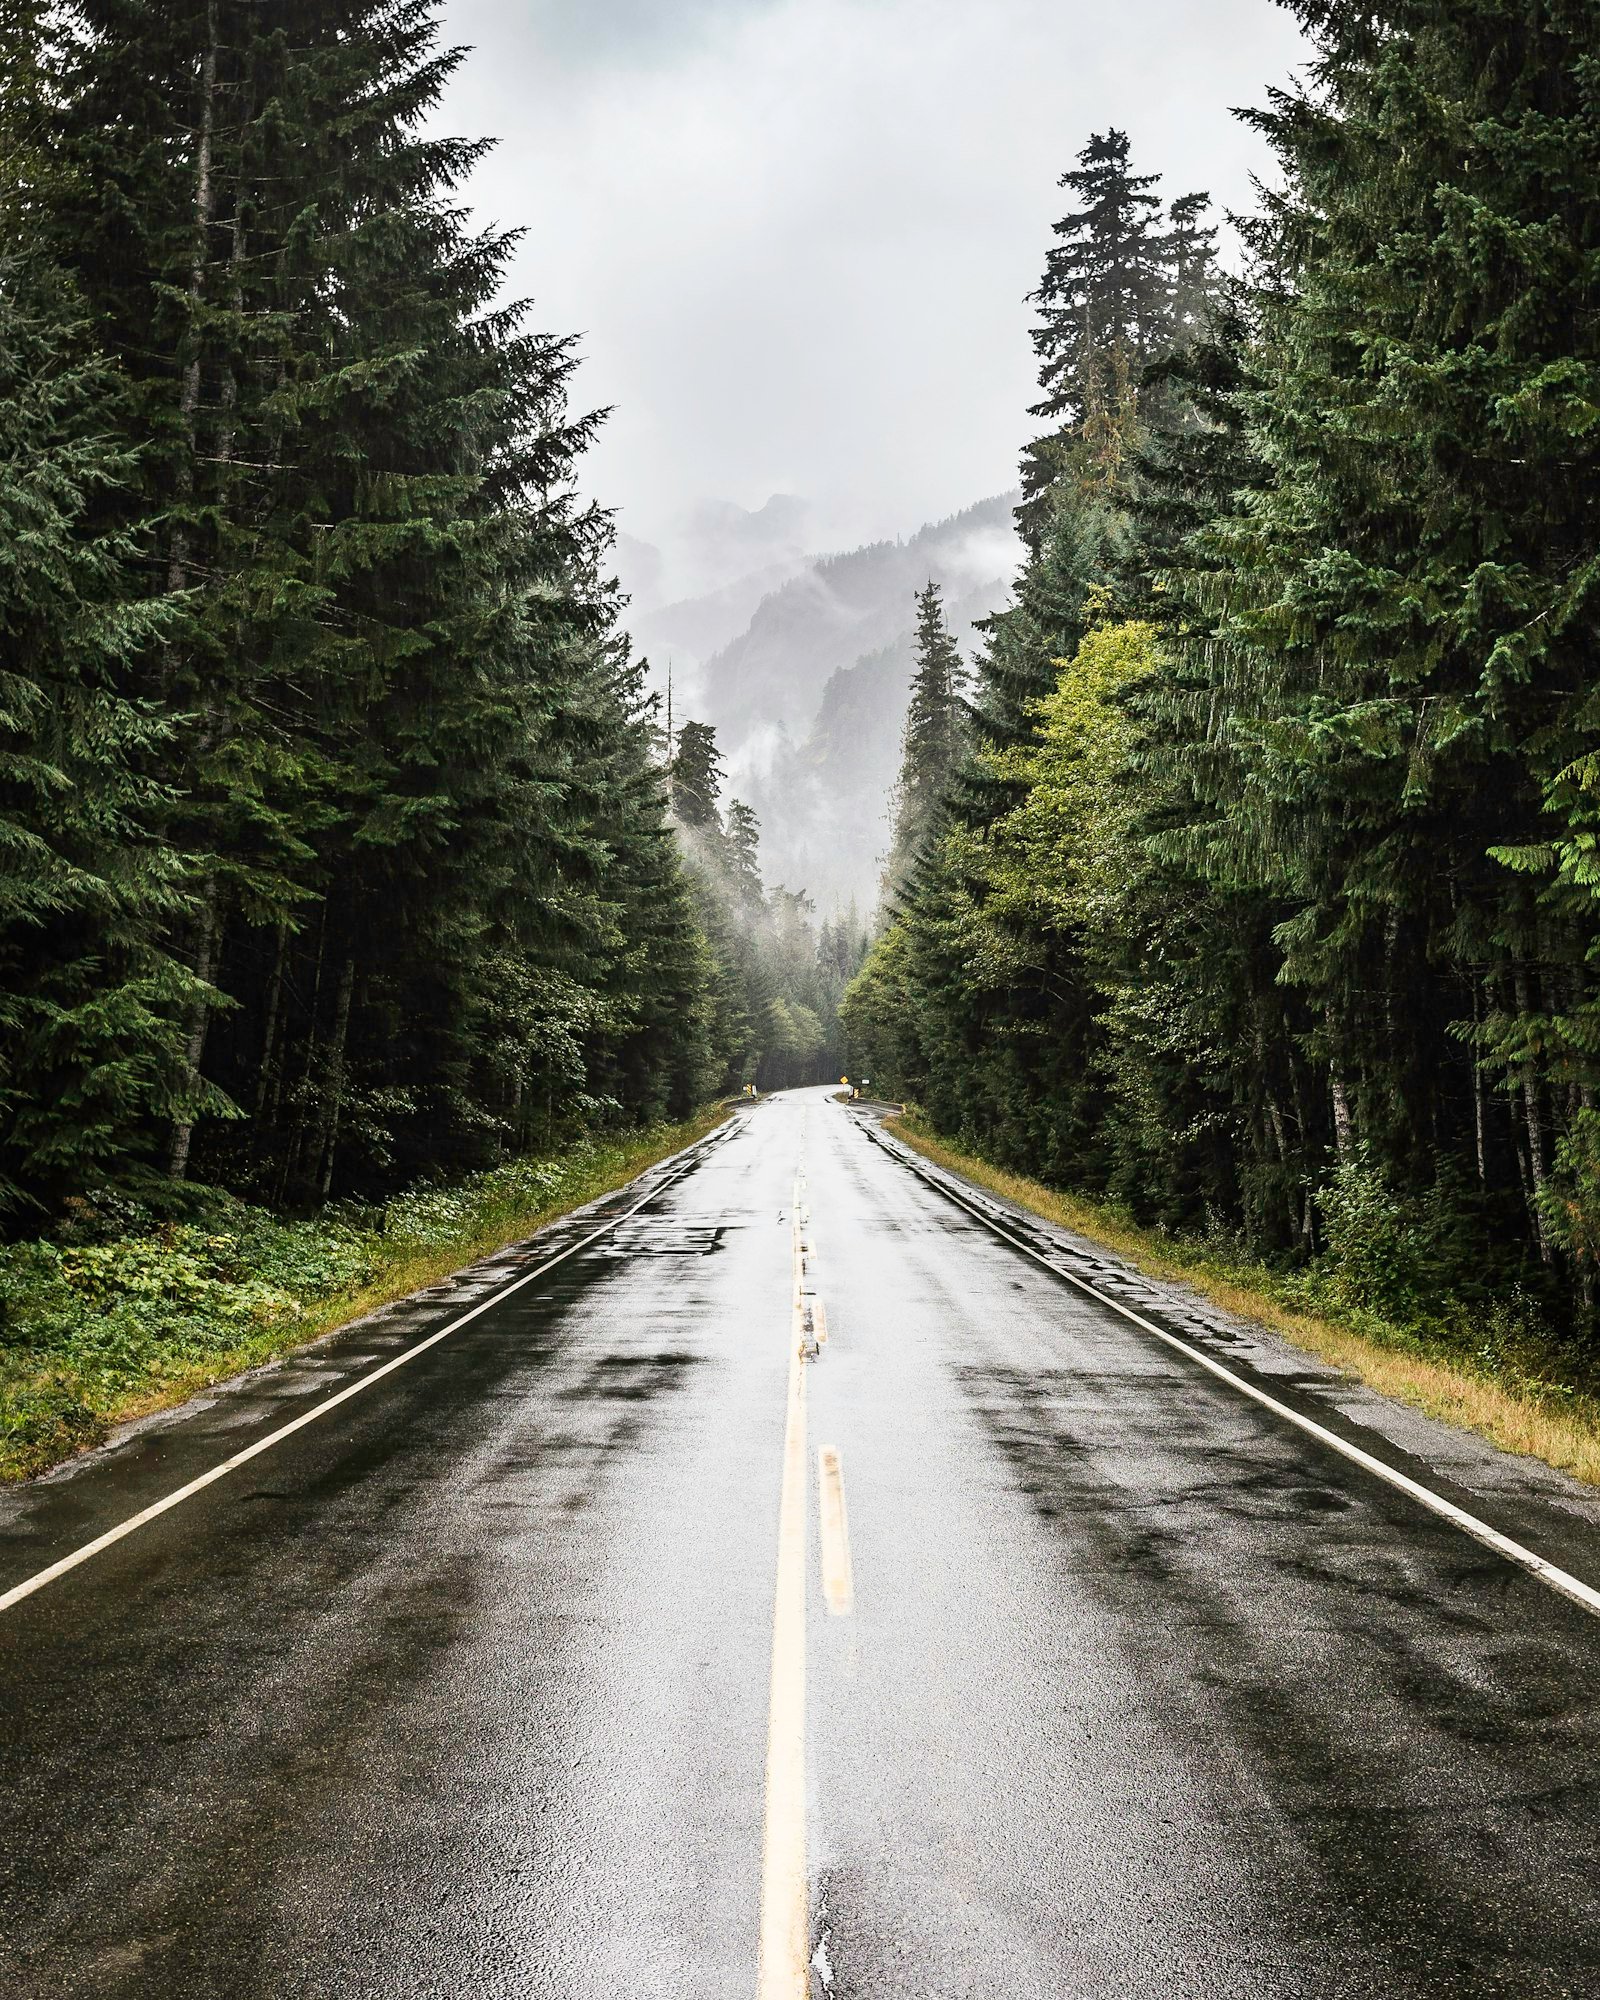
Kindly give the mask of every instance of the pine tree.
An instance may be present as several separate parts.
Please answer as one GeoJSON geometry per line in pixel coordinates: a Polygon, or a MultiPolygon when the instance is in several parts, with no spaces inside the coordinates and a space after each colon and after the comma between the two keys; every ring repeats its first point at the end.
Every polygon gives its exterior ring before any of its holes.
{"type": "Polygon", "coordinates": [[[760,823],[752,809],[736,799],[731,801],[723,819],[722,866],[734,906],[750,918],[759,915],[764,906],[765,897],[759,857],[760,823]]]}
{"type": "Polygon", "coordinates": [[[573,471],[599,420],[568,413],[572,343],[529,331],[525,309],[498,302],[511,239],[471,232],[451,193],[481,148],[419,133],[459,56],[439,48],[432,0],[288,0],[268,11],[245,0],[182,0],[156,14],[122,0],[84,0],[62,54],[61,181],[45,209],[46,237],[72,269],[127,385],[126,432],[148,440],[118,525],[139,542],[147,586],[177,601],[159,649],[126,685],[166,718],[164,837],[193,861],[176,936],[190,967],[169,1162],[179,1176],[199,1143],[205,1170],[302,1200],[329,1192],[337,1169],[371,1179],[479,1161],[563,1114],[651,1115],[700,1063],[668,1025],[696,1020],[701,948],[668,834],[637,672],[614,635],[615,595],[599,580],[609,524],[574,495],[573,471]],[[195,1132],[224,1084],[249,1123],[195,1132]]]}
{"type": "Polygon", "coordinates": [[[1049,514],[1044,495],[1087,456],[1103,471],[1110,439],[1123,433],[1139,370],[1167,336],[1172,280],[1164,264],[1157,176],[1132,173],[1128,135],[1114,129],[1093,136],[1059,184],[1072,190],[1082,205],[1058,221],[1040,287],[1029,297],[1039,310],[1033,337],[1043,398],[1029,413],[1046,421],[1047,430],[1025,450],[1022,465],[1023,500],[1017,519],[1031,548],[1039,549],[1049,514]]]}
{"type": "Polygon", "coordinates": [[[1287,184],[1255,234],[1276,279],[1261,300],[1267,365],[1250,413],[1272,478],[1268,499],[1215,533],[1222,638],[1241,700],[1229,734],[1240,764],[1223,865],[1252,865],[1290,901],[1282,975],[1306,991],[1334,1143],[1343,1154],[1362,1144],[1412,1183],[1431,1181],[1440,1155],[1464,1158],[1486,1189],[1522,1183],[1534,1246],[1550,1257],[1545,1196],[1552,1142],[1592,1079],[1582,1040],[1558,1025],[1586,1008],[1591,922],[1568,927],[1495,852],[1536,869],[1552,847],[1539,792],[1587,752],[1596,615],[1593,270],[1600,229],[1600,147],[1589,9],[1558,3],[1523,12],[1439,4],[1301,9],[1320,46],[1309,89],[1280,98],[1258,121],[1280,152],[1287,184]],[[1509,1086],[1501,1109],[1490,1117],[1472,1061],[1473,1022],[1509,1086]]]}
{"type": "Polygon", "coordinates": [[[670,770],[672,810],[681,827],[701,832],[722,827],[719,807],[723,777],[723,761],[716,744],[714,727],[690,720],[678,730],[670,770]]]}
{"type": "Polygon", "coordinates": [[[143,1136],[173,1101],[181,1079],[176,1013],[190,997],[191,982],[162,945],[162,931],[185,911],[184,860],[156,836],[171,795],[150,772],[170,742],[170,725],[155,708],[120,691],[138,663],[154,654],[170,629],[171,607],[159,600],[129,602],[138,553],[134,538],[98,525],[108,499],[135,479],[134,457],[113,444],[120,385],[88,345],[82,314],[60,274],[10,253],[0,265],[0,587],[0,1207],[24,1198],[49,1204],[105,1175],[124,1174],[140,1160],[143,1136]]]}
{"type": "Polygon", "coordinates": [[[0,1208],[42,1203],[141,1167],[144,1136],[171,1103],[181,1075],[175,1015],[191,994],[186,973],[162,947],[162,931],[185,911],[183,857],[156,838],[168,794],[153,770],[170,739],[170,726],[151,704],[131,699],[123,689],[171,629],[172,605],[134,600],[140,536],[106,525],[119,497],[137,483],[137,455],[116,443],[124,386],[98,352],[74,287],[38,248],[40,214],[59,190],[45,7],[36,0],[8,0],[0,19],[0,465],[0,1025],[0,1208]]]}
{"type": "Polygon", "coordinates": [[[931,579],[916,600],[915,666],[903,734],[900,771],[893,802],[893,827],[889,854],[883,873],[881,896],[883,907],[892,907],[941,828],[952,782],[968,748],[964,700],[966,673],[959,649],[947,626],[939,589],[931,579]]]}

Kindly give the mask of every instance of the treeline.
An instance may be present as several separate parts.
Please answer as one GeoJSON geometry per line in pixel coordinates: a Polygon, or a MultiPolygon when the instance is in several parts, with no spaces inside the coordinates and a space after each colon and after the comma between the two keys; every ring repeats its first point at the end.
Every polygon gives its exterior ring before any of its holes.
{"type": "Polygon", "coordinates": [[[670,823],[654,722],[616,620],[607,517],[577,497],[574,473],[598,419],[568,409],[574,350],[500,298],[513,238],[474,227],[457,193],[481,146],[422,130],[460,54],[438,44],[435,0],[85,0],[69,9],[13,0],[0,9],[0,632],[0,1204],[17,1224],[84,1192],[197,1177],[283,1204],[483,1166],[578,1122],[636,1122],[686,1110],[732,1080],[712,1023],[719,972],[670,823]]]}
{"type": "Polygon", "coordinates": [[[997,1160],[1118,1201],[1142,1218],[1296,1259],[1363,1238],[1378,1286],[1471,1296],[1515,1282],[1586,1323],[1600,1236],[1600,70],[1588,0],[1352,7],[1299,0],[1316,55],[1303,82],[1251,115],[1281,170],[1245,232],[1247,276],[1219,275],[1202,196],[1164,203],[1117,131],[1095,136],[1063,183],[1073,192],[1036,295],[1042,429],[1023,460],[1025,561],[1010,608],[990,623],[968,714],[975,745],[957,780],[922,799],[935,821],[845,1010],[856,1061],[997,1160]]]}
{"type": "Polygon", "coordinates": [[[767,1090],[821,1083],[840,1075],[845,1051],[840,1009],[846,989],[866,958],[871,933],[853,905],[816,925],[814,907],[803,890],[764,886],[759,852],[760,826],[752,809],[734,797],[723,807],[724,766],[713,726],[691,720],[672,733],[669,771],[673,817],[684,845],[706,952],[709,1040],[717,1062],[730,1081],[767,1090]]]}

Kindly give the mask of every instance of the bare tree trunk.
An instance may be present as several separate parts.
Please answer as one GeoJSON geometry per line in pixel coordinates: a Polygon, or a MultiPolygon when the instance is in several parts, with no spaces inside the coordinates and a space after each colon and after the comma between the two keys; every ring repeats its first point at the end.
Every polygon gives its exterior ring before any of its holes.
{"type": "Polygon", "coordinates": [[[1333,1120],[1336,1158],[1341,1162],[1351,1157],[1354,1149],[1353,1121],[1345,1077],[1336,1054],[1330,1052],[1337,1047],[1334,1015],[1331,1004],[1324,1013],[1330,1048],[1328,1078],[1333,1120]]]}
{"type": "MultiPolygon", "coordinates": [[[[226,468],[231,461],[235,439],[239,389],[238,377],[230,357],[223,369],[219,399],[219,424],[216,446],[216,456],[220,467],[226,468]]],[[[231,234],[230,265],[230,298],[236,317],[243,314],[244,299],[241,276],[243,253],[242,222],[239,203],[236,198],[231,234]]]]}
{"type": "Polygon", "coordinates": [[[337,994],[334,1027],[325,1072],[324,1094],[325,1104],[320,1195],[326,1201],[331,1189],[345,1075],[345,1056],[355,970],[353,958],[347,958],[342,968],[337,994]]]}
{"type": "Polygon", "coordinates": [[[277,1200],[280,1207],[287,1196],[289,1184],[304,1152],[308,1126],[308,1109],[319,1044],[318,1029],[321,984],[327,932],[327,907],[325,901],[322,906],[317,949],[308,1013],[305,1062],[300,1082],[299,1101],[295,1108],[292,1138],[283,1151],[277,1200]]]}
{"type": "MultiPolygon", "coordinates": [[[[1292,1170],[1283,1116],[1273,1093],[1269,1090],[1264,1093],[1265,1104],[1278,1158],[1287,1178],[1292,1170]]],[[[1291,1237],[1300,1233],[1301,1223],[1293,1185],[1286,1182],[1285,1197],[1291,1237]]]]}
{"type": "MultiPolygon", "coordinates": [[[[196,159],[193,237],[188,292],[192,317],[183,342],[185,353],[180,381],[179,413],[186,450],[177,474],[177,496],[180,501],[190,501],[194,495],[197,422],[202,376],[202,342],[196,326],[215,207],[212,163],[216,105],[219,38],[217,0],[207,0],[207,41],[202,63],[200,119],[196,159]]],[[[174,526],[169,552],[168,591],[177,593],[186,587],[191,544],[187,527],[180,519],[174,526]]]]}
{"type": "MultiPolygon", "coordinates": [[[[1295,1122],[1299,1131],[1301,1156],[1304,1160],[1310,1141],[1310,1129],[1308,1125],[1298,1066],[1291,1051],[1288,1059],[1287,1068],[1295,1122]]],[[[1300,1217],[1300,1236],[1307,1254],[1314,1253],[1316,1245],[1315,1208],[1308,1176],[1301,1188],[1300,1217]]]]}
{"type": "MultiPolygon", "coordinates": [[[[1474,1036],[1472,1070],[1476,1164],[1480,1186],[1487,1187],[1487,1163],[1488,1147],[1487,1132],[1488,1110],[1479,1042],[1474,1036]]],[[[1483,995],[1478,983],[1473,984],[1473,1015],[1475,1027],[1481,1027],[1483,1016],[1483,995]]]]}
{"type": "Polygon", "coordinates": [[[1337,1068],[1330,1067],[1329,1082],[1333,1115],[1336,1157],[1342,1162],[1352,1156],[1354,1148],[1353,1120],[1343,1078],[1337,1068]]]}
{"type": "Polygon", "coordinates": [[[258,1122],[265,1116],[270,1096],[275,1103],[277,1093],[275,1086],[277,1033],[286,965],[288,937],[288,920],[280,918],[277,928],[273,967],[268,986],[267,1005],[255,1110],[258,1122]]]}
{"type": "MultiPolygon", "coordinates": [[[[196,937],[194,973],[198,981],[209,990],[216,970],[219,933],[219,891],[215,876],[206,879],[196,937]]],[[[184,1058],[184,1091],[191,1099],[197,1088],[209,1023],[210,1003],[208,990],[196,994],[187,1012],[184,1058]]],[[[184,1113],[174,1123],[168,1165],[170,1179],[185,1179],[190,1152],[194,1122],[193,1113],[184,1113]]]]}
{"type": "MultiPolygon", "coordinates": [[[[1555,1260],[1549,1241],[1541,1197],[1545,1186],[1546,1174],[1538,1082],[1535,1064],[1530,1060],[1520,1065],[1520,1079],[1530,1179],[1530,1209],[1538,1249],[1542,1261],[1548,1265],[1555,1260]]],[[[1514,974],[1515,1001],[1519,1016],[1524,1022],[1532,1012],[1531,990],[1526,967],[1519,963],[1514,974]]]]}

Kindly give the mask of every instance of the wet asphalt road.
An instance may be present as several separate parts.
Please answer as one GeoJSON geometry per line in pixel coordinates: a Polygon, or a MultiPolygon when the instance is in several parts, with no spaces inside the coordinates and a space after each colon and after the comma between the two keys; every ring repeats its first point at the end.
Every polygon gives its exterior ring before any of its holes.
{"type": "MultiPolygon", "coordinates": [[[[751,1999],[755,1986],[775,1561],[791,1325],[791,1191],[802,1148],[829,1339],[806,1373],[811,1446],[840,1454],[854,1609],[831,1614],[820,1585],[816,1488],[808,1498],[807,1825],[815,1995],[940,2000],[1287,2000],[1287,1996],[1600,1995],[1600,1622],[1034,1266],[911,1174],[854,1114],[808,1091],[743,1112],[649,1208],[350,1402],[0,1615],[0,1991],[10,2000],[295,2000],[514,1995],[564,2000],[751,1999]]],[[[0,1504],[2,1590],[416,1342],[595,1224],[577,1221],[0,1504]]],[[[1475,1508],[1591,1581],[1600,1581],[1600,1524],[1575,1490],[1362,1397],[1169,1296],[1143,1303],[1387,1457],[1475,1508]]]]}

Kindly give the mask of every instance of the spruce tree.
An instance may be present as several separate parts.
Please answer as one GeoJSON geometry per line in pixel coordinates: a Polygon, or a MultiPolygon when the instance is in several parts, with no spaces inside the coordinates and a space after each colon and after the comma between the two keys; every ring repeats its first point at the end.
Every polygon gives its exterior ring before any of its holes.
{"type": "Polygon", "coordinates": [[[1263,290],[1264,384],[1250,411],[1271,484],[1260,505],[1215,534],[1220,632],[1238,699],[1227,737],[1240,764],[1221,866],[1252,866],[1290,902],[1282,975],[1307,993],[1328,1119],[1340,1152],[1364,1143],[1400,1177],[1427,1183],[1440,1156],[1461,1158],[1486,1190],[1522,1185],[1533,1247],[1550,1257],[1545,1191],[1553,1146],[1592,1079],[1582,1040],[1560,1026],[1586,1010],[1591,923],[1533,894],[1553,844],[1541,794],[1587,754],[1595,614],[1594,261],[1600,238],[1600,150],[1590,9],[1549,3],[1523,11],[1438,4],[1298,9],[1319,44],[1310,87],[1281,97],[1259,119],[1285,166],[1285,189],[1255,232],[1274,281],[1263,290]],[[1507,1084],[1500,1108],[1484,1105],[1471,1043],[1475,1033],[1507,1084]]]}
{"type": "Polygon", "coordinates": [[[609,524],[575,495],[573,473],[598,419],[568,412],[572,343],[537,333],[499,297],[512,240],[471,231],[452,194],[481,148],[419,131],[460,55],[440,48],[432,0],[181,1],[157,14],[123,0],[84,0],[62,57],[61,185],[46,207],[47,238],[74,273],[127,387],[126,433],[148,440],[118,525],[140,541],[146,587],[177,601],[159,649],[127,683],[166,718],[164,837],[192,862],[173,935],[192,972],[177,1024],[184,1045],[169,1161],[181,1176],[199,1143],[205,1168],[286,1198],[316,1199],[336,1183],[477,1162],[567,1112],[649,1116],[698,1066],[658,1025],[695,1019],[700,947],[670,844],[637,673],[614,634],[616,594],[600,581],[609,524]],[[249,1121],[196,1134],[194,1117],[221,1085],[249,1121]]]}
{"type": "Polygon", "coordinates": [[[1049,513],[1044,497],[1056,482],[1091,456],[1103,464],[1109,437],[1122,432],[1141,366],[1161,345],[1167,331],[1172,280],[1165,266],[1157,176],[1132,172],[1128,135],[1113,129],[1093,136],[1059,184],[1072,190],[1082,205],[1058,221],[1040,286],[1029,298],[1039,309],[1033,336],[1043,398],[1029,413],[1046,421],[1047,430],[1024,451],[1022,466],[1023,501],[1017,519],[1032,548],[1040,547],[1049,513]]]}
{"type": "Polygon", "coordinates": [[[92,349],[72,289],[59,273],[10,251],[0,263],[0,657],[0,1207],[25,1199],[50,1205],[104,1177],[123,1177],[140,1163],[149,1134],[182,1087],[178,1014],[192,996],[191,980],[163,946],[163,934],[186,910],[184,858],[158,837],[172,795],[157,775],[173,727],[155,706],[122,691],[171,631],[171,605],[136,592],[138,538],[102,524],[109,502],[136,479],[134,456],[114,443],[121,385],[92,349]]]}
{"type": "Polygon", "coordinates": [[[721,830],[719,803],[722,789],[723,763],[712,726],[691,720],[678,729],[670,771],[672,810],[681,827],[702,833],[711,829],[721,830]]]}
{"type": "Polygon", "coordinates": [[[883,873],[881,896],[885,908],[892,907],[941,827],[952,782],[968,748],[964,700],[966,673],[959,649],[947,626],[939,589],[931,579],[916,600],[915,666],[903,732],[900,770],[893,802],[893,822],[890,849],[883,873]]]}
{"type": "Polygon", "coordinates": [[[0,1208],[57,1204],[66,1194],[141,1170],[149,1134],[172,1104],[182,1076],[176,1015],[192,994],[186,973],[163,946],[163,932],[185,913],[184,858],[157,837],[170,796],[157,773],[172,731],[157,707],[126,692],[172,628],[173,605],[143,598],[136,584],[144,523],[118,531],[119,500],[138,482],[137,452],[118,443],[125,386],[100,354],[73,283],[39,248],[41,219],[60,192],[60,168],[49,140],[56,117],[45,7],[36,0],[10,0],[0,8],[0,458],[0,922],[0,1208]]]}

